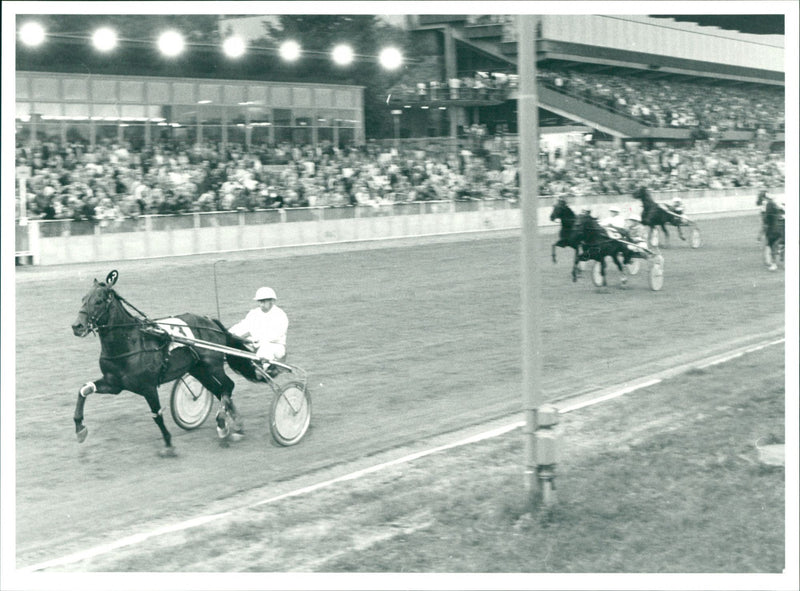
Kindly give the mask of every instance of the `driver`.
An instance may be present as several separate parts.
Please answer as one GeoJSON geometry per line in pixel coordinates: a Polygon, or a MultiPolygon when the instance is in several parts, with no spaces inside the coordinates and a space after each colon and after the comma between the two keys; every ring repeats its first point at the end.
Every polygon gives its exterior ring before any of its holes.
{"type": "Polygon", "coordinates": [[[610,216],[603,219],[600,223],[606,230],[610,237],[618,240],[618,236],[624,240],[630,242],[636,242],[631,235],[629,230],[626,225],[626,219],[621,215],[619,206],[613,205],[609,207],[610,216]]]}
{"type": "Polygon", "coordinates": [[[668,205],[668,209],[674,213],[682,216],[684,212],[684,207],[681,198],[676,196],[672,200],[671,204],[668,205]]]}
{"type": "Polygon", "coordinates": [[[259,305],[248,312],[245,318],[229,329],[231,333],[250,342],[255,348],[255,353],[266,362],[284,359],[286,352],[286,344],[289,321],[285,312],[275,304],[277,296],[274,290],[269,287],[262,287],[257,290],[254,298],[259,305]]]}

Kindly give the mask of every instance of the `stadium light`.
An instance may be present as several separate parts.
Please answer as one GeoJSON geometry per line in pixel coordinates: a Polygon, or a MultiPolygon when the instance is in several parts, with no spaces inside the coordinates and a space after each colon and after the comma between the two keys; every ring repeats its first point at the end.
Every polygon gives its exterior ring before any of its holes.
{"type": "Polygon", "coordinates": [[[297,41],[289,40],[280,45],[279,52],[281,57],[285,60],[291,62],[297,60],[299,57],[301,52],[301,48],[297,41]]]}
{"type": "Polygon", "coordinates": [[[339,44],[332,51],[332,58],[335,63],[342,66],[348,65],[353,61],[354,57],[353,51],[351,47],[344,44],[339,44]]]}
{"type": "Polygon", "coordinates": [[[45,30],[38,22],[26,22],[20,29],[19,33],[20,39],[24,44],[32,47],[40,45],[45,40],[45,30]]]}
{"type": "Polygon", "coordinates": [[[109,51],[115,48],[117,43],[117,36],[114,30],[107,27],[103,27],[95,31],[92,38],[93,43],[96,49],[103,52],[109,51]]]}
{"type": "Polygon", "coordinates": [[[384,68],[388,70],[394,70],[400,67],[403,62],[403,57],[400,51],[393,47],[387,47],[382,50],[379,55],[379,61],[384,68]]]}
{"type": "Polygon", "coordinates": [[[225,40],[223,44],[223,50],[228,57],[235,58],[241,57],[245,53],[246,47],[245,42],[240,37],[234,36],[225,40]]]}
{"type": "Polygon", "coordinates": [[[165,55],[169,57],[174,57],[178,55],[183,51],[185,43],[182,35],[176,31],[172,30],[162,33],[158,40],[158,46],[160,51],[165,55]]]}

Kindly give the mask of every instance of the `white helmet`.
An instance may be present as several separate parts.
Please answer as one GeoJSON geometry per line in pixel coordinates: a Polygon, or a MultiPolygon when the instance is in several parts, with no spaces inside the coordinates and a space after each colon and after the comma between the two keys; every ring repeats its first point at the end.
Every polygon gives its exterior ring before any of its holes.
{"type": "Polygon", "coordinates": [[[676,196],[677,197],[674,197],[672,201],[677,204],[682,203],[682,202],[681,198],[676,196]]]}
{"type": "Polygon", "coordinates": [[[269,287],[260,287],[257,291],[253,299],[258,301],[268,299],[277,299],[277,295],[273,289],[269,287]]]}

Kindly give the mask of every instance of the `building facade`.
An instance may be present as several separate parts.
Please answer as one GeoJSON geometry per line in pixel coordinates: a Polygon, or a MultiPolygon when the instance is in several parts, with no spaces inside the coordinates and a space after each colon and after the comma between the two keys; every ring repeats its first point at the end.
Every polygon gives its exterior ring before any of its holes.
{"type": "Polygon", "coordinates": [[[32,140],[79,141],[92,145],[105,140],[130,143],[136,147],[167,140],[195,144],[209,142],[244,145],[247,149],[254,145],[288,142],[315,145],[327,141],[339,145],[364,142],[363,87],[357,86],[239,80],[104,75],[16,71],[16,121],[17,141],[24,143],[32,140]]]}

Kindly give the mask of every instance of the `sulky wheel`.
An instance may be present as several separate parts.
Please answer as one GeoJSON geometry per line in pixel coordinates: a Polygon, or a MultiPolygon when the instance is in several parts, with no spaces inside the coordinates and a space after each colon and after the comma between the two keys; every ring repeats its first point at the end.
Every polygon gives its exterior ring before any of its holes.
{"type": "Polygon", "coordinates": [[[602,266],[599,261],[594,264],[592,268],[592,279],[595,286],[600,287],[605,286],[605,278],[602,273],[602,266]]]}
{"type": "Polygon", "coordinates": [[[273,440],[281,446],[290,446],[300,442],[310,426],[311,412],[311,402],[310,395],[303,382],[294,380],[279,386],[275,386],[276,394],[273,400],[270,415],[270,429],[273,440]]]}
{"type": "Polygon", "coordinates": [[[210,414],[214,397],[197,379],[190,375],[186,374],[174,382],[170,397],[170,409],[174,422],[184,430],[192,430],[202,425],[210,414]]]}
{"type": "Polygon", "coordinates": [[[690,246],[695,249],[702,246],[702,240],[699,229],[692,225],[690,232],[690,246]]]}

